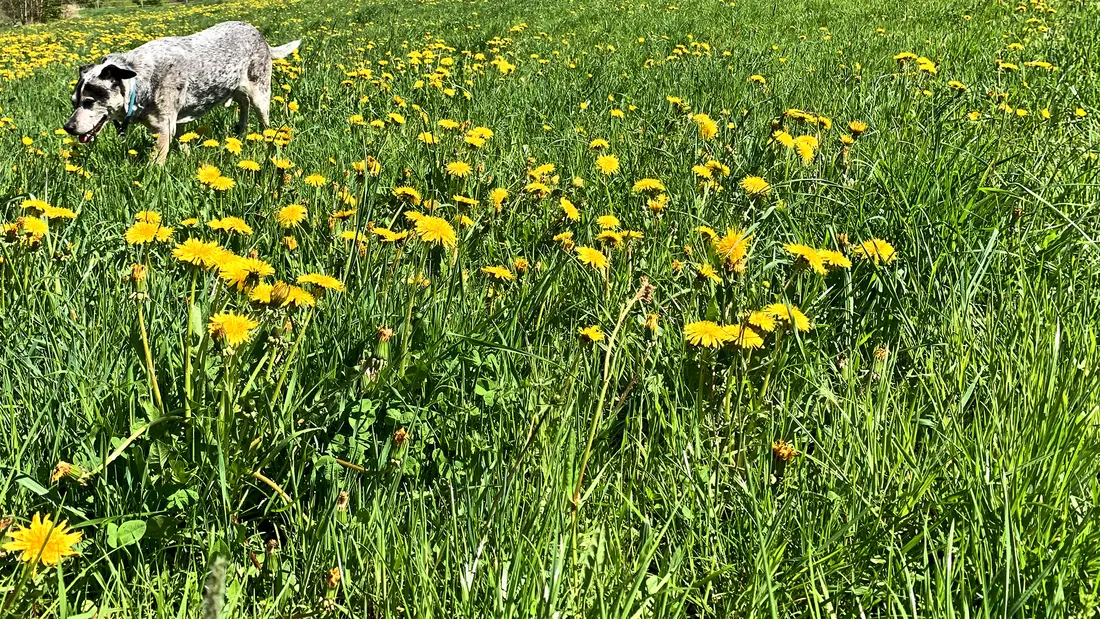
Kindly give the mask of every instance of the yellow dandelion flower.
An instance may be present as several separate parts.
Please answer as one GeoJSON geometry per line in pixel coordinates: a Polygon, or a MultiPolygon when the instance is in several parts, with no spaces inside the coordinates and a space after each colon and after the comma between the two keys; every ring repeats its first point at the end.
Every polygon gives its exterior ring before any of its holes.
{"type": "Polygon", "coordinates": [[[620,219],[613,215],[610,214],[601,216],[597,220],[597,224],[604,229],[612,229],[621,227],[620,219]]]}
{"type": "Polygon", "coordinates": [[[498,280],[514,281],[516,278],[515,274],[508,268],[501,266],[488,266],[481,268],[481,272],[486,274],[498,280]]]}
{"type": "Polygon", "coordinates": [[[850,268],[852,264],[851,260],[841,252],[833,250],[821,249],[817,249],[818,253],[827,267],[838,268],[850,268]]]}
{"type": "Polygon", "coordinates": [[[464,178],[470,175],[472,168],[468,163],[461,161],[454,161],[446,164],[445,168],[448,174],[457,178],[464,178]]]}
{"type": "Polygon", "coordinates": [[[749,313],[747,322],[751,325],[758,328],[762,331],[770,333],[776,329],[776,320],[774,316],[764,311],[753,311],[749,313]]]}
{"type": "Polygon", "coordinates": [[[593,325],[578,330],[579,336],[583,339],[589,342],[598,342],[603,340],[605,336],[601,328],[597,325],[593,325]]]}
{"type": "Polygon", "coordinates": [[[781,303],[777,303],[766,306],[761,311],[770,315],[778,321],[784,322],[805,333],[811,329],[809,318],[796,307],[781,303]]]}
{"type": "Polygon", "coordinates": [[[415,228],[417,233],[424,241],[441,245],[447,248],[453,248],[457,246],[457,236],[455,230],[448,221],[442,218],[433,216],[424,216],[416,221],[415,228]]]}
{"type": "Polygon", "coordinates": [[[72,531],[65,520],[55,524],[49,515],[34,514],[29,528],[20,526],[8,532],[10,540],[2,546],[5,551],[19,554],[18,559],[25,563],[40,563],[47,566],[56,566],[67,557],[80,554],[73,548],[82,538],[81,533],[72,531]]]}
{"type": "Polygon", "coordinates": [[[215,242],[206,242],[196,239],[188,239],[175,247],[172,254],[177,260],[205,269],[214,268],[219,262],[223,249],[215,242]]]}
{"type": "Polygon", "coordinates": [[[785,244],[784,249],[795,257],[798,264],[812,268],[814,272],[823,275],[827,273],[823,259],[818,250],[803,244],[785,244]]]}
{"type": "Polygon", "coordinates": [[[261,167],[259,163],[253,160],[249,159],[244,159],[239,161],[237,165],[238,168],[249,171],[259,171],[261,167]]]}
{"type": "Polygon", "coordinates": [[[212,181],[209,185],[211,188],[217,191],[226,191],[233,188],[236,184],[234,179],[224,176],[220,176],[212,181]]]}
{"type": "Polygon", "coordinates": [[[323,175],[314,173],[307,176],[303,179],[303,182],[313,187],[318,188],[322,187],[327,181],[327,180],[323,175]]]}
{"type": "Polygon", "coordinates": [[[651,178],[645,178],[637,181],[633,184],[632,191],[635,193],[660,193],[665,191],[665,187],[660,180],[651,178]]]}
{"type": "Polygon", "coordinates": [[[495,210],[499,212],[502,208],[504,201],[509,197],[509,193],[507,189],[497,187],[491,190],[489,196],[490,201],[493,205],[495,210]]]}
{"type": "Polygon", "coordinates": [[[345,290],[344,284],[337,278],[321,273],[307,273],[297,278],[297,284],[310,284],[326,290],[341,292],[345,290]]]}
{"type": "Polygon", "coordinates": [[[609,264],[608,259],[604,253],[598,249],[585,246],[576,247],[576,253],[580,262],[585,265],[597,269],[602,270],[607,268],[609,264]]]}
{"type": "Polygon", "coordinates": [[[722,280],[721,276],[717,274],[712,265],[705,263],[697,263],[695,264],[697,276],[701,279],[717,282],[721,282],[722,280]]]}
{"type": "Polygon", "coordinates": [[[609,154],[598,157],[595,164],[598,170],[604,174],[610,176],[618,172],[620,168],[618,157],[609,154]]]}
{"type": "Polygon", "coordinates": [[[222,341],[228,346],[234,348],[249,341],[255,328],[259,326],[258,322],[248,317],[228,312],[220,312],[210,318],[208,324],[208,331],[214,339],[222,341]]]}
{"type": "Polygon", "coordinates": [[[765,197],[770,191],[771,187],[767,181],[761,177],[757,176],[746,176],[740,183],[740,185],[747,195],[751,197],[765,197]]]}
{"type": "Polygon", "coordinates": [[[289,228],[299,225],[306,217],[308,213],[306,207],[300,204],[291,204],[279,210],[276,215],[276,219],[282,228],[289,228]]]}
{"type": "Polygon", "coordinates": [[[222,174],[219,168],[215,166],[207,164],[203,164],[198,168],[196,176],[199,181],[204,184],[209,185],[222,176],[222,174]]]}
{"type": "Polygon", "coordinates": [[[894,247],[888,242],[884,240],[876,238],[862,243],[851,250],[853,254],[864,259],[870,259],[876,264],[890,264],[894,262],[897,256],[894,247]]]}
{"type": "Polygon", "coordinates": [[[155,242],[165,242],[169,239],[173,232],[172,228],[162,226],[158,223],[152,223],[140,221],[133,224],[125,233],[125,239],[128,245],[140,245],[155,242]]]}
{"type": "Polygon", "coordinates": [[[209,221],[207,225],[212,229],[248,236],[252,234],[252,229],[243,219],[234,216],[231,216],[209,221]]]}
{"type": "Polygon", "coordinates": [[[730,335],[723,327],[711,321],[698,321],[685,325],[683,333],[686,341],[693,346],[712,348],[719,348],[729,341],[730,335]]]}
{"type": "Polygon", "coordinates": [[[761,336],[748,326],[736,325],[723,326],[729,338],[729,342],[743,349],[754,349],[761,348],[764,342],[761,336]]]}
{"type": "Polygon", "coordinates": [[[402,186],[400,187],[395,187],[392,191],[392,195],[396,198],[400,200],[411,204],[418,205],[421,203],[421,194],[412,187],[402,186]]]}
{"type": "Polygon", "coordinates": [[[573,203],[565,197],[560,197],[560,205],[567,218],[571,221],[576,222],[580,220],[580,215],[579,211],[573,203]]]}

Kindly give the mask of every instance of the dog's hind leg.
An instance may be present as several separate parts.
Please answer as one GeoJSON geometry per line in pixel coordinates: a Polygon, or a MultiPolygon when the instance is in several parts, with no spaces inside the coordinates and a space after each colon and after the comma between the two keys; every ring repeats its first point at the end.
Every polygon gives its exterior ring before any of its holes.
{"type": "Polygon", "coordinates": [[[249,114],[251,105],[249,96],[246,93],[238,92],[232,95],[238,106],[239,115],[236,127],[236,133],[242,135],[247,132],[249,114]]]}
{"type": "Polygon", "coordinates": [[[250,83],[245,86],[247,96],[251,106],[255,108],[259,117],[262,128],[267,128],[270,123],[270,84],[269,79],[261,83],[250,83]]]}

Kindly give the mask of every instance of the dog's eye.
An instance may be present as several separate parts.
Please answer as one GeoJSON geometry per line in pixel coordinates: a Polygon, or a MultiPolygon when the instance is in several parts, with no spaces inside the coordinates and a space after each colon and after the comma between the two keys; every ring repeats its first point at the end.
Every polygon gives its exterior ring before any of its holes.
{"type": "Polygon", "coordinates": [[[88,98],[90,99],[85,99],[81,102],[81,106],[85,109],[91,109],[94,104],[95,100],[88,98]]]}

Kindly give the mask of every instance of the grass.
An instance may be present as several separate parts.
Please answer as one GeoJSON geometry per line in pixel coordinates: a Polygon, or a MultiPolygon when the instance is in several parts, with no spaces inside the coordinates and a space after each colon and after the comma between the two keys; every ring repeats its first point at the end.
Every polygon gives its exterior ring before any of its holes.
{"type": "Polygon", "coordinates": [[[236,0],[130,11],[0,32],[0,219],[24,227],[31,197],[78,212],[36,239],[14,227],[0,243],[0,518],[11,531],[47,513],[80,531],[79,555],[51,568],[0,555],[0,615],[19,617],[585,616],[590,617],[1092,617],[1100,607],[1097,332],[1100,291],[1096,3],[1066,1],[1021,4],[759,2],[630,3],[607,0],[332,4],[236,0]],[[144,128],[79,147],[53,131],[67,118],[74,66],[157,36],[191,32],[228,18],[251,21],[275,45],[302,37],[301,55],[276,68],[274,124],[293,131],[226,150],[236,111],[215,110],[192,127],[204,136],[172,152],[164,169],[148,165],[152,138],[144,128]],[[334,275],[344,286],[297,310],[252,302],[213,273],[186,267],[171,252],[188,237],[215,240],[242,256],[254,250],[287,283],[310,271],[334,275]],[[683,327],[699,320],[742,325],[746,313],[776,303],[801,308],[813,329],[764,331],[761,349],[693,346],[683,327]],[[643,237],[609,248],[606,271],[585,266],[554,236],[572,230],[575,244],[600,247],[598,217],[612,213],[643,237]],[[697,227],[752,232],[743,272],[729,267],[697,227]],[[817,275],[783,248],[789,242],[843,251],[854,264],[817,275]],[[440,215],[457,231],[453,250],[419,237],[407,211],[440,215]],[[129,246],[125,237],[139,211],[157,211],[172,240],[129,246]],[[256,320],[249,342],[230,348],[210,320],[224,310],[256,320]],[[631,186],[642,177],[660,179],[670,199],[659,214],[631,186]],[[819,140],[810,163],[772,137],[780,129],[819,140]],[[436,123],[445,118],[495,134],[479,149],[436,123]],[[878,237],[898,250],[892,263],[860,258],[855,247],[878,237]],[[218,192],[195,178],[200,164],[214,165],[237,184],[218,192]],[[248,237],[212,230],[205,221],[239,215],[253,228],[248,237]],[[274,215],[291,202],[307,206],[305,222],[282,230],[274,215]],[[537,165],[548,163],[545,199],[525,190],[537,165]],[[754,199],[738,185],[747,175],[764,177],[772,191],[754,199]],[[441,204],[415,206],[393,196],[401,185],[441,204]],[[608,177],[594,166],[605,152],[617,155],[621,170],[608,177]],[[475,168],[466,179],[447,175],[444,165],[461,159],[475,168]],[[930,59],[935,73],[894,57],[904,51],[930,59]],[[718,136],[702,137],[694,113],[716,120],[718,136]],[[370,230],[381,226],[411,236],[391,245],[370,230]],[[436,88],[430,76],[443,58],[454,59],[436,88]],[[565,219],[561,196],[578,206],[580,222],[565,219]],[[354,170],[367,156],[380,162],[378,175],[354,170]],[[497,212],[488,193],[499,186],[510,192],[497,212]],[[506,268],[516,281],[493,280],[487,266],[506,268]],[[577,337],[588,326],[601,326],[602,342],[577,337]],[[709,183],[691,169],[713,160],[712,173],[709,183]],[[845,145],[851,120],[869,128],[845,145]],[[261,164],[255,173],[236,167],[244,157],[261,164]],[[51,482],[60,461],[76,468],[51,482]],[[698,275],[708,263],[722,281],[698,275]],[[813,123],[784,112],[808,110],[813,123]],[[270,159],[294,162],[284,174],[270,159]],[[780,439],[798,452],[785,460],[780,439]]]}

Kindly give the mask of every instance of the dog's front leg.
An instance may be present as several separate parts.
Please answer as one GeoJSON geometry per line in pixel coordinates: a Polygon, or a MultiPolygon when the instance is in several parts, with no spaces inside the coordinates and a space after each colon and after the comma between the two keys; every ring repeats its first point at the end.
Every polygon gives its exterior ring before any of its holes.
{"type": "Polygon", "coordinates": [[[156,151],[154,163],[161,166],[165,165],[171,142],[175,133],[176,128],[174,118],[159,117],[151,119],[150,128],[157,133],[156,151]]]}

